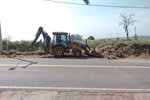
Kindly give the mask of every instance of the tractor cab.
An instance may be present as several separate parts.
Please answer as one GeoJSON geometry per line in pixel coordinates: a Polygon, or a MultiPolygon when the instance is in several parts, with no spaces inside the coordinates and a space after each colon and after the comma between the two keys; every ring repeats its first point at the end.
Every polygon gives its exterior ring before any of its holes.
{"type": "Polygon", "coordinates": [[[69,48],[68,35],[68,33],[66,32],[53,32],[52,35],[53,33],[52,47],[57,46],[55,45],[59,45],[65,48],[69,48]]]}

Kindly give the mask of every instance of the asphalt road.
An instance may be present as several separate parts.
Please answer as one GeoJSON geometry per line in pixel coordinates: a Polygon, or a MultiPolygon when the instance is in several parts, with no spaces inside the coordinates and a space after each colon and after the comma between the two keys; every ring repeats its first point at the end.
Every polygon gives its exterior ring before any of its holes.
{"type": "Polygon", "coordinates": [[[10,87],[42,87],[54,87],[75,88],[100,88],[121,89],[150,89],[150,62],[146,61],[140,61],[136,60],[132,61],[116,60],[108,60],[96,59],[84,59],[64,58],[60,59],[48,58],[36,58],[38,59],[30,58],[2,58],[4,59],[0,59],[0,85],[1,87],[5,86],[10,87]]]}

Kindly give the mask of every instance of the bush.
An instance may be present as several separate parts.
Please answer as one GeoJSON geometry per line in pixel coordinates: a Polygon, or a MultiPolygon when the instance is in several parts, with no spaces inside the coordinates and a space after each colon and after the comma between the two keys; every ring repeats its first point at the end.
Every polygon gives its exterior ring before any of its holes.
{"type": "Polygon", "coordinates": [[[136,41],[130,44],[132,45],[129,45],[135,48],[150,48],[150,42],[146,42],[136,41]]]}
{"type": "Polygon", "coordinates": [[[86,39],[90,40],[94,40],[96,39],[92,36],[90,36],[86,39]]]}
{"type": "Polygon", "coordinates": [[[24,52],[27,52],[31,44],[31,42],[29,41],[25,41],[23,40],[19,42],[17,40],[16,45],[20,46],[19,47],[17,50],[22,52],[26,51],[24,52]]]}
{"type": "Polygon", "coordinates": [[[123,42],[119,42],[115,44],[115,46],[120,47],[128,46],[127,45],[127,44],[123,42]]]}

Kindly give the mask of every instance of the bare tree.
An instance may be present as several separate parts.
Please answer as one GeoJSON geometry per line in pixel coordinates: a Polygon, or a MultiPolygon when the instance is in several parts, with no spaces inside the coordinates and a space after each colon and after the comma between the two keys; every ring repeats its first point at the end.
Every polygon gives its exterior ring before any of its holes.
{"type": "Polygon", "coordinates": [[[125,14],[120,14],[121,19],[122,19],[119,24],[122,25],[123,25],[123,27],[125,30],[127,36],[127,40],[129,40],[129,33],[128,29],[129,25],[135,24],[134,23],[138,20],[134,20],[133,16],[135,16],[135,14],[130,14],[128,15],[124,13],[125,14]]]}

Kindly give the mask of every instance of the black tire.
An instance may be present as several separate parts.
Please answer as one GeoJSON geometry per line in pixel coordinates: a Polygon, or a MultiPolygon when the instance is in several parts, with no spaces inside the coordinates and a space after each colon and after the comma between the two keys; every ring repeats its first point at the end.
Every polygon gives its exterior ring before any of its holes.
{"type": "Polygon", "coordinates": [[[76,50],[74,51],[73,52],[75,57],[81,57],[82,55],[82,54],[81,50],[76,50]]]}
{"type": "Polygon", "coordinates": [[[63,57],[64,55],[64,48],[60,46],[56,46],[53,50],[54,57],[63,57]]]}

